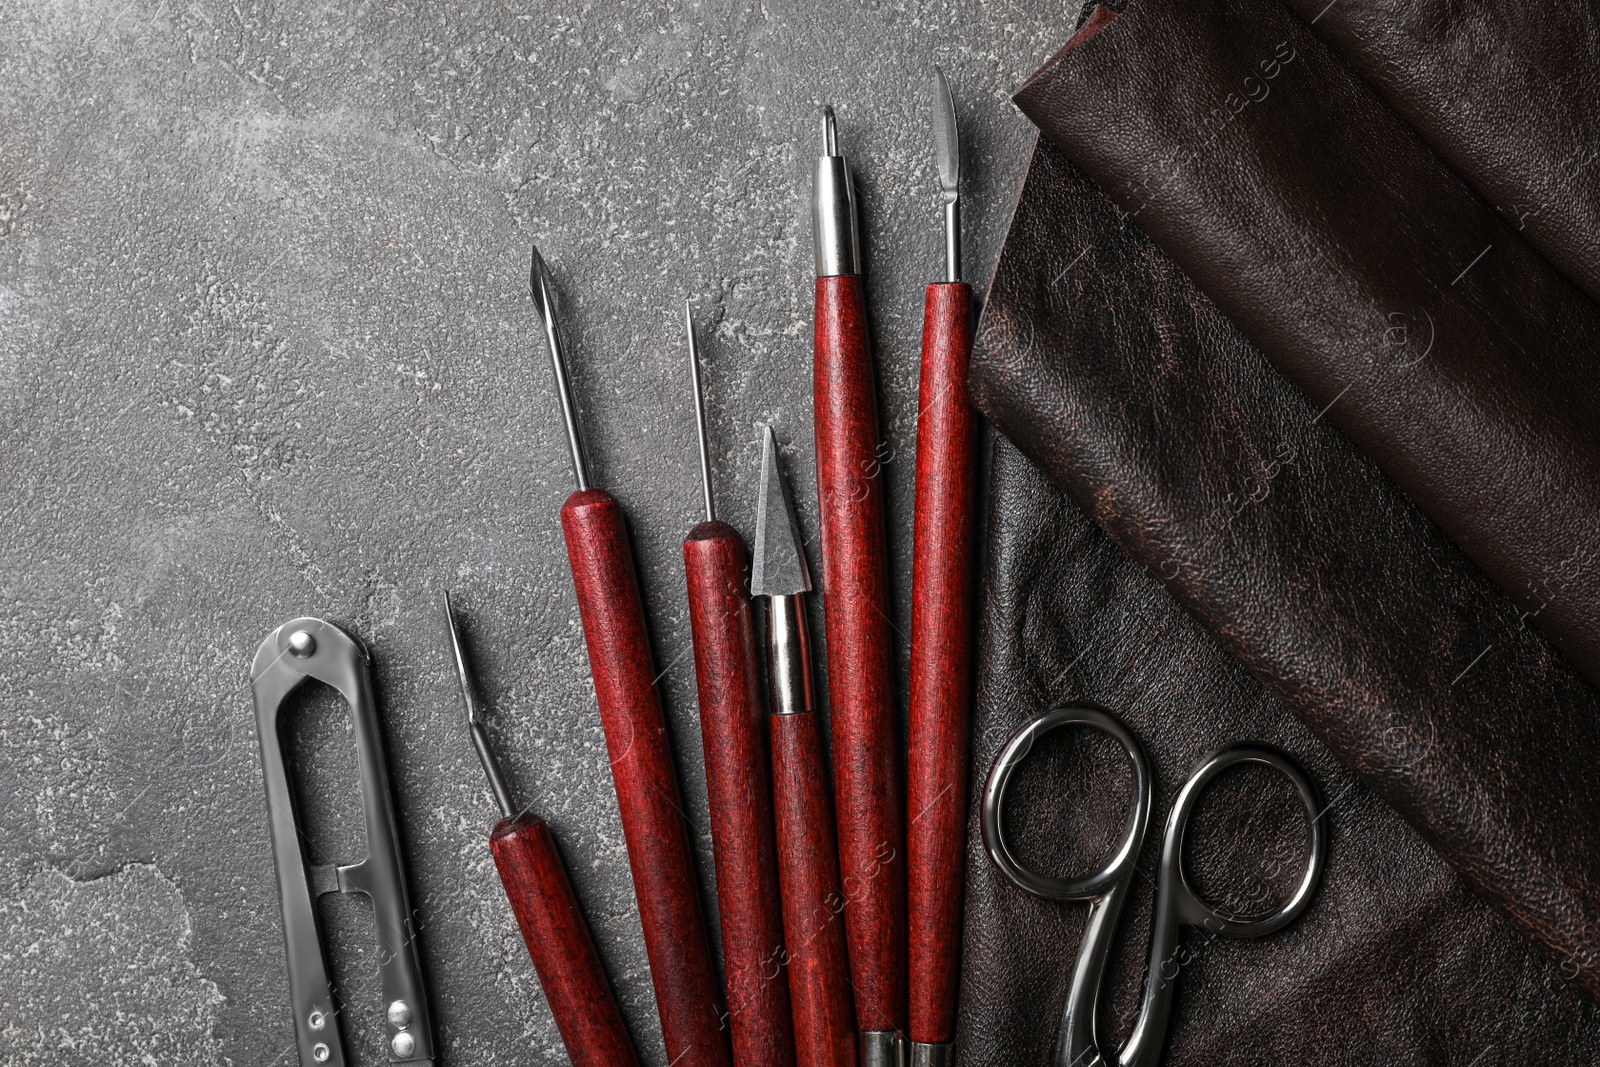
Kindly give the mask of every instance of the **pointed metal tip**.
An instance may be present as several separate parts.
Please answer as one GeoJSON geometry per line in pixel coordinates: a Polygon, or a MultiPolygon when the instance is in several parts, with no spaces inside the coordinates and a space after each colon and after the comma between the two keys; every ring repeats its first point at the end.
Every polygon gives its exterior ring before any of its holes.
{"type": "Polygon", "coordinates": [[[688,344],[690,370],[702,480],[703,497],[707,522],[715,522],[715,509],[712,489],[708,439],[699,367],[699,357],[690,302],[685,298],[684,306],[685,326],[688,344]]]}
{"type": "Polygon", "coordinates": [[[530,289],[537,309],[542,318],[548,319],[551,315],[552,289],[549,270],[536,244],[531,246],[529,277],[530,289]]]}
{"type": "Polygon", "coordinates": [[[792,595],[811,592],[812,586],[804,548],[787,483],[780,468],[776,438],[770,425],[762,424],[762,463],[751,582],[751,596],[792,595]]]}
{"type": "Polygon", "coordinates": [[[827,156],[838,156],[836,121],[834,110],[831,104],[825,104],[822,111],[823,127],[823,154],[827,156]]]}
{"type": "Polygon", "coordinates": [[[461,641],[458,627],[449,591],[445,590],[443,600],[459,682],[468,722],[474,725],[480,721],[461,641]]]}

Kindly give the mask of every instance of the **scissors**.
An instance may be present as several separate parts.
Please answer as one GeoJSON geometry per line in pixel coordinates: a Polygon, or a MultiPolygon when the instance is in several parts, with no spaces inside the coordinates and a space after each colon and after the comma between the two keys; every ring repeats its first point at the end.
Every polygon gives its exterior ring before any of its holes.
{"type": "Polygon", "coordinates": [[[1183,785],[1167,821],[1156,882],[1155,913],[1141,1007],[1134,1030],[1121,1050],[1109,1055],[1101,1050],[1097,1029],[1098,1005],[1106,964],[1120,916],[1131,887],[1149,823],[1153,791],[1149,765],[1139,741],[1120,719],[1105,711],[1084,707],[1056,707],[1023,727],[1010,738],[990,769],[982,800],[980,825],[987,854],[1002,875],[1015,886],[1046,900],[1090,902],[1091,908],[1058,1035],[1054,1067],[1152,1067],[1160,1059],[1171,1011],[1176,974],[1179,967],[1178,941],[1181,928],[1187,924],[1205,929],[1211,937],[1254,938],[1277,932],[1295,921],[1309,903],[1324,867],[1326,844],[1321,796],[1313,781],[1287,753],[1265,744],[1234,744],[1206,757],[1183,785]],[[1110,735],[1123,747],[1133,767],[1134,789],[1125,827],[1108,865],[1096,873],[1077,879],[1052,878],[1027,869],[1014,856],[1005,833],[1007,790],[1017,769],[1046,734],[1073,725],[1087,725],[1110,735]],[[1204,788],[1230,766],[1253,763],[1268,766],[1290,779],[1307,814],[1307,864],[1292,897],[1276,911],[1259,917],[1224,914],[1200,898],[1189,884],[1182,862],[1185,833],[1204,788]]]}

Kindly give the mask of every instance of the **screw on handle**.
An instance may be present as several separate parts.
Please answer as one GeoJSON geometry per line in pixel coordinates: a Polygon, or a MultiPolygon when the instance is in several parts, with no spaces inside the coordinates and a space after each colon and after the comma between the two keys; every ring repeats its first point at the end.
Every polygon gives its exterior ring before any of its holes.
{"type": "Polygon", "coordinates": [[[668,1061],[676,1067],[731,1067],[714,962],[702,911],[692,855],[662,709],[654,686],[655,672],[632,553],[620,506],[604,490],[588,489],[573,493],[562,508],[561,517],[615,786],[668,1061]]]}
{"type": "Polygon", "coordinates": [[[683,546],[694,649],[733,1055],[738,1067],[794,1067],[795,1055],[789,992],[783,964],[783,934],[764,715],[762,711],[750,600],[745,589],[746,546],[734,527],[720,521],[696,524],[683,546]]]}
{"type": "Polygon", "coordinates": [[[967,811],[969,726],[972,700],[973,585],[975,537],[974,417],[966,389],[972,339],[973,306],[970,287],[961,282],[927,286],[917,435],[907,805],[910,1039],[917,1044],[946,1044],[954,1039],[955,1029],[967,811]]]}
{"type": "Polygon", "coordinates": [[[815,433],[823,557],[823,581],[832,743],[840,863],[847,900],[845,915],[858,1021],[863,1031],[905,1031],[907,966],[903,821],[892,688],[888,588],[876,400],[861,278],[833,275],[816,279],[815,344],[815,433]]]}
{"type": "Polygon", "coordinates": [[[790,994],[794,1007],[794,1027],[800,1067],[856,1067],[857,1041],[849,988],[851,974],[841,909],[844,905],[819,729],[814,711],[770,716],[779,862],[790,994]]]}
{"type": "Polygon", "coordinates": [[[527,813],[500,820],[493,829],[489,843],[506,892],[553,1015],[574,1067],[638,1067],[638,1057],[549,829],[543,821],[527,813]]]}

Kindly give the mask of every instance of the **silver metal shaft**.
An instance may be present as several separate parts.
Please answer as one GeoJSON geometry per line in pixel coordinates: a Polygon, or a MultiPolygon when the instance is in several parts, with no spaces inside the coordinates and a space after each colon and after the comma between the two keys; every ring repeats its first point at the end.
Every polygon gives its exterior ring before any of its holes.
{"type": "Polygon", "coordinates": [[[461,691],[472,740],[497,804],[505,817],[510,818],[517,814],[516,806],[492,748],[479,713],[449,593],[444,593],[444,603],[461,691]]]}
{"type": "Polygon", "coordinates": [[[689,360],[695,411],[705,510],[707,523],[715,521],[715,513],[705,413],[699,369],[699,360],[692,315],[689,302],[685,300],[684,306],[685,326],[689,352],[689,360]]]}
{"type": "Polygon", "coordinates": [[[948,282],[960,282],[960,217],[959,202],[960,166],[959,134],[953,98],[943,72],[935,66],[933,89],[933,138],[940,192],[944,207],[946,276],[948,282]]]}
{"type": "Polygon", "coordinates": [[[835,116],[830,105],[823,110],[823,154],[817,158],[813,179],[813,229],[816,277],[861,274],[861,258],[855,194],[848,163],[838,152],[835,116]]]}
{"type": "Polygon", "coordinates": [[[553,288],[546,265],[537,247],[533,245],[530,266],[530,286],[535,304],[544,325],[577,488],[581,491],[589,488],[586,461],[578,426],[562,339],[555,312],[553,288]]]}
{"type": "Polygon", "coordinates": [[[803,594],[788,595],[773,595],[768,598],[768,669],[770,693],[769,710],[771,714],[792,714],[813,711],[814,700],[808,632],[803,594]]]}

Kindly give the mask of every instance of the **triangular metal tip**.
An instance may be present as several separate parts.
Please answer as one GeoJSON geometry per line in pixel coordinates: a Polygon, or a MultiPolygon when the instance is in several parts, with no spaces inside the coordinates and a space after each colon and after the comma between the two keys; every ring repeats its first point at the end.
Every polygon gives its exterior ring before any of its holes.
{"type": "Polygon", "coordinates": [[[752,596],[793,595],[810,592],[812,586],[804,548],[787,483],[780,468],[776,440],[770,425],[762,425],[762,463],[751,584],[752,596]]]}
{"type": "Polygon", "coordinates": [[[959,193],[960,164],[958,128],[952,94],[941,69],[935,65],[933,91],[933,129],[935,154],[942,197],[948,201],[956,199],[959,193]]]}

